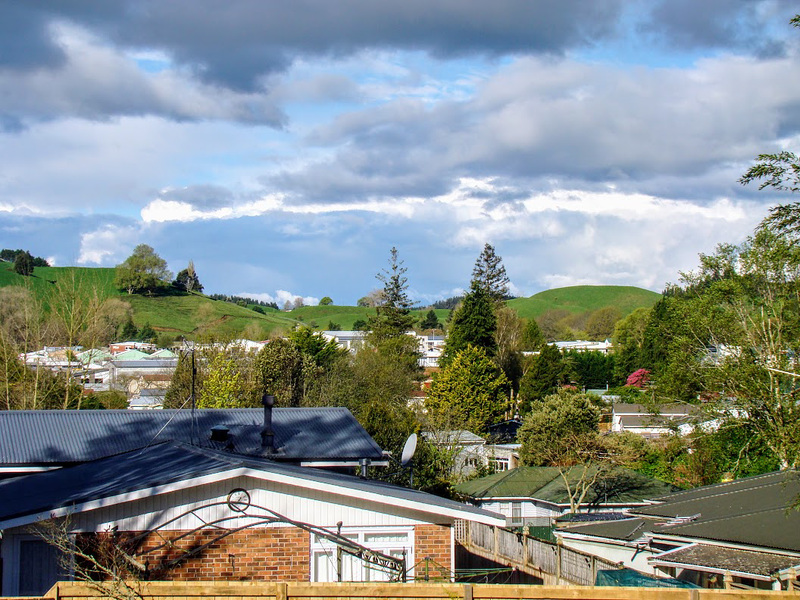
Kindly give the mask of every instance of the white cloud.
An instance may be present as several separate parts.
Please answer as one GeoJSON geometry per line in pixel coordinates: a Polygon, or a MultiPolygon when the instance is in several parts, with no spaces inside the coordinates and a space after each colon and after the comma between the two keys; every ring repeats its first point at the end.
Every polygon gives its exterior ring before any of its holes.
{"type": "Polygon", "coordinates": [[[111,265],[120,263],[131,253],[139,235],[138,227],[123,227],[112,225],[107,225],[93,232],[85,233],[80,236],[80,253],[77,260],[78,265],[111,265]]]}

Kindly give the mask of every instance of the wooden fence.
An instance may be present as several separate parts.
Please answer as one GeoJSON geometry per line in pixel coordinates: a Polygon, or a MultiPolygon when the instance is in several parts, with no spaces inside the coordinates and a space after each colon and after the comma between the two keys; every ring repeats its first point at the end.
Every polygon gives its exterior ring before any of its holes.
{"type": "MultiPolygon", "coordinates": [[[[323,583],[210,582],[132,582],[137,592],[144,600],[262,600],[784,600],[797,600],[800,596],[797,592],[779,591],[686,589],[668,588],[626,588],[604,587],[463,584],[323,583]]],[[[53,600],[90,600],[105,597],[96,587],[86,583],[59,582],[43,597],[53,600]]]]}
{"type": "Polygon", "coordinates": [[[593,586],[598,569],[618,569],[619,565],[596,556],[568,548],[505,529],[473,522],[462,521],[456,525],[456,540],[470,551],[479,551],[482,555],[495,561],[510,564],[522,570],[541,577],[547,582],[593,586]]]}

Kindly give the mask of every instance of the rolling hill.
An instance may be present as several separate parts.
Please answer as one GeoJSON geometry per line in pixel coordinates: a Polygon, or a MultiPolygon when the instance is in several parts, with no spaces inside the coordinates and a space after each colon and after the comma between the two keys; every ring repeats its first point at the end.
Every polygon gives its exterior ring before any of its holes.
{"type": "MultiPolygon", "coordinates": [[[[166,338],[196,338],[205,335],[228,338],[246,335],[256,338],[266,338],[272,333],[288,330],[300,322],[319,329],[327,329],[332,322],[344,330],[351,329],[357,320],[366,320],[376,312],[372,308],[328,305],[300,307],[288,312],[265,309],[264,315],[247,307],[212,299],[200,294],[175,293],[159,296],[129,295],[114,288],[114,268],[50,267],[36,267],[33,277],[24,277],[14,273],[11,263],[0,263],[0,287],[19,286],[28,288],[45,307],[59,300],[59,287],[68,284],[78,295],[98,293],[105,297],[118,298],[131,304],[134,322],[139,327],[149,324],[166,338]]],[[[551,310],[564,309],[572,313],[581,313],[615,305],[625,316],[636,308],[652,306],[661,295],[651,291],[629,286],[574,286],[544,291],[530,297],[510,300],[507,304],[523,318],[535,318],[551,310]]],[[[437,318],[444,323],[450,311],[443,309],[436,309],[437,318]]],[[[428,308],[413,311],[417,318],[424,317],[428,308]]]]}

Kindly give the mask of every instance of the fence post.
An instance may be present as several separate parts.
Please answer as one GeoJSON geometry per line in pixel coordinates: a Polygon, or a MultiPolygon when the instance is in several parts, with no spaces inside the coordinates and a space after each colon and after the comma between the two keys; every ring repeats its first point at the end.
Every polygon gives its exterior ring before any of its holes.
{"type": "Polygon", "coordinates": [[[494,541],[493,554],[495,561],[499,562],[499,528],[496,526],[492,526],[494,537],[494,541]]]}
{"type": "Polygon", "coordinates": [[[556,546],[556,568],[557,584],[562,584],[562,547],[559,541],[556,546]]]}
{"type": "Polygon", "coordinates": [[[464,587],[464,592],[463,599],[466,600],[473,600],[473,585],[471,584],[465,584],[464,587]]]}
{"type": "Polygon", "coordinates": [[[288,600],[288,587],[286,582],[280,582],[276,584],[276,600],[288,600]]]}

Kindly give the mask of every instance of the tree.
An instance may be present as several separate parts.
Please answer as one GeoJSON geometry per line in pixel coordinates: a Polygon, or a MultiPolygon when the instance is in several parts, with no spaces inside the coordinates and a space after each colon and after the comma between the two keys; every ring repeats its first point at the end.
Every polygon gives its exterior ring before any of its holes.
{"type": "Polygon", "coordinates": [[[408,285],[406,276],[407,268],[403,267],[403,262],[398,257],[398,250],[393,246],[390,251],[389,270],[385,269],[375,277],[384,284],[383,291],[383,303],[377,307],[377,315],[370,319],[370,326],[374,336],[378,340],[394,337],[403,336],[413,327],[414,319],[410,312],[412,305],[407,293],[408,285]]]}
{"type": "Polygon", "coordinates": [[[521,345],[521,349],[525,351],[537,351],[546,341],[535,319],[531,318],[525,320],[522,336],[521,345]]]}
{"type": "Polygon", "coordinates": [[[34,270],[33,257],[28,251],[24,251],[17,254],[14,263],[14,271],[19,274],[25,276],[31,276],[34,270]]]}
{"type": "Polygon", "coordinates": [[[436,314],[435,310],[431,309],[426,313],[425,317],[420,320],[420,329],[425,330],[434,330],[441,329],[441,325],[436,314]]]}
{"type": "Polygon", "coordinates": [[[445,367],[461,351],[470,345],[480,348],[491,358],[495,355],[497,347],[495,336],[497,322],[493,302],[488,292],[477,281],[473,281],[470,292],[465,296],[463,301],[457,309],[453,312],[443,355],[439,365],[445,367]]]}
{"type": "Polygon", "coordinates": [[[254,367],[255,371],[256,389],[251,396],[258,399],[265,392],[274,395],[278,406],[299,406],[303,397],[303,354],[292,341],[282,338],[272,340],[260,350],[256,358],[254,367]]]}
{"type": "Polygon", "coordinates": [[[604,340],[612,337],[614,332],[616,323],[623,317],[619,309],[613,306],[608,306],[591,312],[587,319],[586,328],[588,339],[593,340],[604,340]]]}
{"type": "Polygon", "coordinates": [[[325,296],[319,301],[319,305],[322,306],[332,305],[333,301],[331,297],[329,296],[325,296]]]}
{"type": "Polygon", "coordinates": [[[635,310],[616,324],[613,338],[614,358],[614,377],[615,381],[621,381],[634,371],[643,366],[642,357],[642,350],[644,342],[644,331],[649,318],[650,309],[642,307],[635,310]]]}
{"type": "Polygon", "coordinates": [[[520,383],[519,395],[523,412],[527,411],[538,402],[557,391],[560,386],[570,382],[571,374],[569,367],[560,351],[556,346],[545,344],[541,349],[538,355],[532,357],[530,367],[526,369],[525,373],[520,383]]]}
{"type": "Polygon", "coordinates": [[[603,445],[598,433],[600,412],[588,395],[560,389],[556,394],[548,396],[532,411],[524,419],[518,435],[521,444],[520,457],[525,465],[557,467],[570,496],[571,511],[575,513],[591,487],[606,471],[598,460],[603,453],[603,445]]]}
{"type": "Polygon", "coordinates": [[[174,287],[190,293],[193,292],[203,292],[203,286],[200,282],[194,267],[193,261],[190,260],[187,268],[179,272],[173,283],[174,287]]]}
{"type": "Polygon", "coordinates": [[[154,293],[165,287],[172,276],[167,267],[167,263],[155,252],[153,248],[145,244],[139,244],[134,250],[131,256],[122,263],[116,267],[115,284],[118,288],[126,290],[128,294],[139,293],[154,293]]]}
{"type": "Polygon", "coordinates": [[[472,281],[485,291],[493,301],[499,302],[507,298],[509,292],[508,288],[509,280],[505,268],[502,263],[502,258],[496,254],[494,247],[490,244],[486,243],[483,250],[477,259],[473,269],[472,277],[472,281]]]}
{"type": "Polygon", "coordinates": [[[508,381],[504,374],[493,362],[482,348],[469,345],[456,354],[451,363],[440,371],[434,379],[424,405],[431,419],[439,429],[467,429],[477,434],[485,433],[489,425],[502,418],[510,406],[507,399],[508,381]]]}
{"type": "Polygon", "coordinates": [[[202,408],[239,408],[248,406],[245,379],[242,375],[236,360],[227,352],[223,350],[216,353],[208,363],[205,380],[196,405],[202,408]]]}

